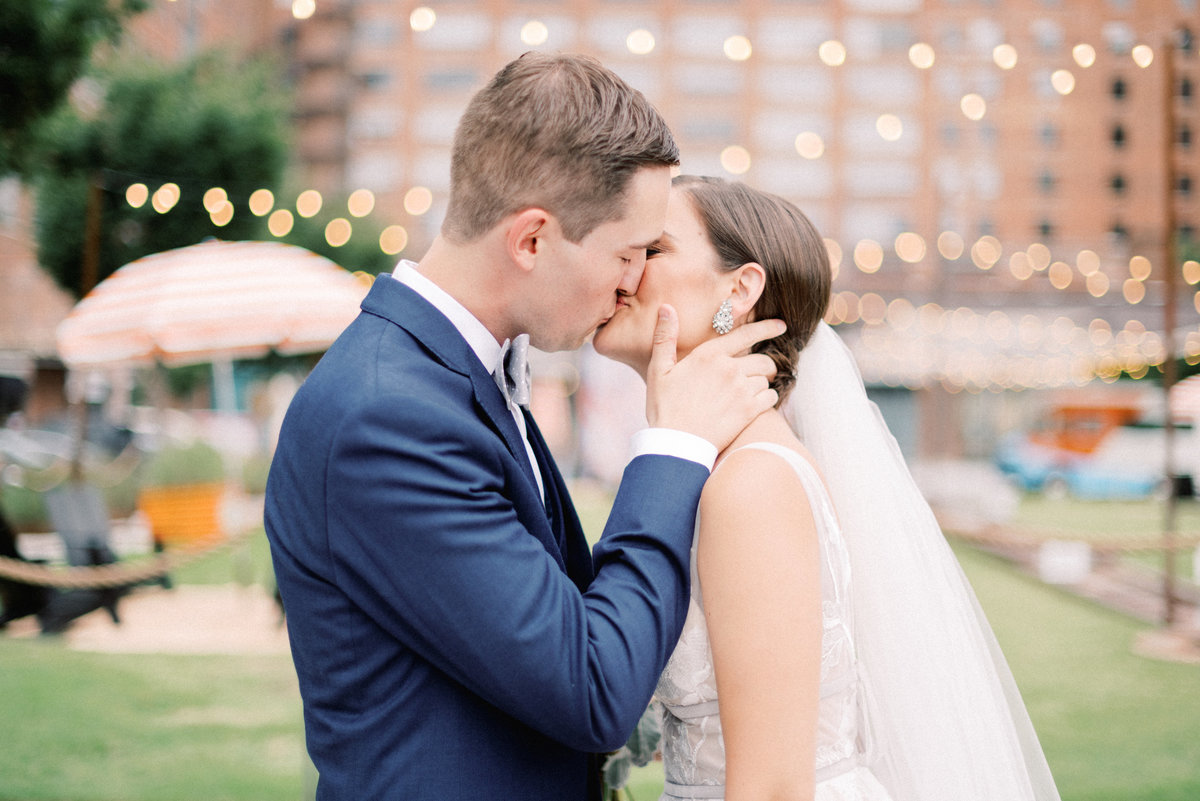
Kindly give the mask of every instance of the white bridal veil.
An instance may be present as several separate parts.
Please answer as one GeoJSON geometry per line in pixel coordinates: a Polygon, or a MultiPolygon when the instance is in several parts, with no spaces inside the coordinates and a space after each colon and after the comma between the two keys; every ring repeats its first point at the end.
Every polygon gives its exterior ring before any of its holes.
{"type": "Polygon", "coordinates": [[[872,700],[866,712],[875,750],[871,767],[897,801],[1058,801],[1059,795],[1019,693],[989,625],[934,516],[911,477],[896,442],[873,403],[867,398],[860,374],[846,346],[828,325],[821,323],[799,358],[795,384],[785,410],[798,436],[811,451],[824,476],[842,526],[851,561],[852,599],[860,674],[872,700]]]}

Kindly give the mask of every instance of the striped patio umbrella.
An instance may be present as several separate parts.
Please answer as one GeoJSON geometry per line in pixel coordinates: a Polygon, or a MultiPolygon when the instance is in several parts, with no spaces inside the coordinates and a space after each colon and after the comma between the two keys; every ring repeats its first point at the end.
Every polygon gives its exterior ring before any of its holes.
{"type": "Polygon", "coordinates": [[[259,357],[272,350],[286,354],[323,351],[356,315],[369,285],[326,258],[300,247],[272,241],[209,241],[147,256],[119,268],[84,297],[57,328],[57,343],[61,359],[72,368],[92,368],[160,362],[172,366],[259,357]]]}

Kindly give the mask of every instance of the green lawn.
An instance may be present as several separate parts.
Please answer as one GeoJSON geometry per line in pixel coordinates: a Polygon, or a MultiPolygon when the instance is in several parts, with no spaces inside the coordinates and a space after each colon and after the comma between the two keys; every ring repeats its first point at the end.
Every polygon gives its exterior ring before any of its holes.
{"type": "MultiPolygon", "coordinates": [[[[165,801],[180,800],[293,801],[304,795],[305,772],[298,695],[288,657],[203,657],[88,654],[69,651],[56,641],[0,638],[0,717],[5,723],[0,759],[0,801],[165,801]]],[[[1141,625],[1015,572],[1001,559],[961,546],[959,555],[994,626],[1022,688],[1065,801],[1192,801],[1200,797],[1200,667],[1163,663],[1132,655],[1130,646],[1141,625]]],[[[189,582],[266,581],[263,541],[254,538],[246,549],[227,551],[177,573],[176,580],[189,582]]],[[[637,801],[654,801],[661,787],[661,765],[653,764],[637,772],[632,788],[637,801]]],[[[590,531],[597,531],[607,502],[603,493],[582,491],[577,495],[590,531]]]]}

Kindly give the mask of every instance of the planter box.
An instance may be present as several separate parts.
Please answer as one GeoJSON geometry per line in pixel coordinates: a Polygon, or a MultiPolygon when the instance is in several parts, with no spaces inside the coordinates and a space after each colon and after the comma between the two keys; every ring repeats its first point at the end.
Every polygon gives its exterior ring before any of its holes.
{"type": "Polygon", "coordinates": [[[227,535],[222,519],[221,506],[226,487],[223,482],[216,482],[160,487],[145,487],[139,492],[138,507],[145,516],[154,540],[165,545],[192,545],[225,539],[227,535]]]}

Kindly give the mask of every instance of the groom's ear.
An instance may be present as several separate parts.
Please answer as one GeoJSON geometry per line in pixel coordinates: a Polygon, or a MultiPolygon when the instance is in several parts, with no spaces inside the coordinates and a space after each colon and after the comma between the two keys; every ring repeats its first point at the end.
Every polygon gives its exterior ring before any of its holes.
{"type": "Polygon", "coordinates": [[[546,210],[536,207],[529,207],[513,215],[510,219],[506,234],[506,247],[509,258],[521,269],[526,272],[531,272],[542,249],[543,241],[552,218],[546,210]]]}
{"type": "Polygon", "coordinates": [[[748,262],[730,273],[733,280],[732,291],[730,298],[733,307],[732,312],[734,318],[739,320],[750,313],[760,298],[765,288],[765,269],[756,262],[748,262]]]}

